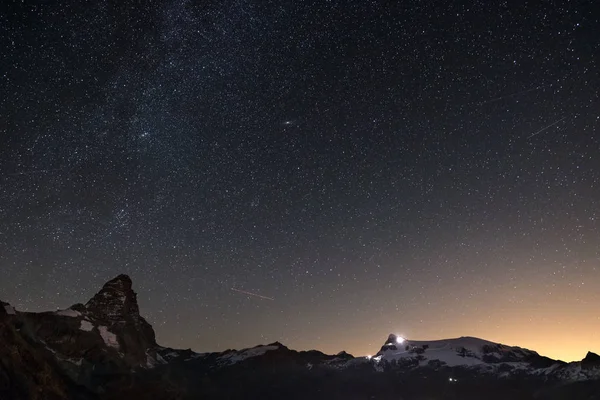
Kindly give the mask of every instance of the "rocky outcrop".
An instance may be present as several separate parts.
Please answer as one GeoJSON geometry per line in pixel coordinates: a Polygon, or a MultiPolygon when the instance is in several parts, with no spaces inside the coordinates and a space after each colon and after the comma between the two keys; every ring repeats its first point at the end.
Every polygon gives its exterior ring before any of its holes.
{"type": "Polygon", "coordinates": [[[387,339],[385,342],[385,344],[394,344],[398,343],[398,336],[394,334],[389,334],[387,339]]]}
{"type": "Polygon", "coordinates": [[[586,356],[581,362],[581,368],[585,370],[596,369],[600,369],[600,355],[596,354],[592,352],[588,352],[586,356]]]}
{"type": "Polygon", "coordinates": [[[12,316],[16,315],[16,310],[8,303],[7,303],[0,301],[0,316],[12,316]]]}
{"type": "Polygon", "coordinates": [[[376,355],[383,354],[382,352],[387,351],[394,351],[398,350],[400,345],[398,342],[398,336],[394,334],[389,334],[387,339],[384,344],[376,355]]]}

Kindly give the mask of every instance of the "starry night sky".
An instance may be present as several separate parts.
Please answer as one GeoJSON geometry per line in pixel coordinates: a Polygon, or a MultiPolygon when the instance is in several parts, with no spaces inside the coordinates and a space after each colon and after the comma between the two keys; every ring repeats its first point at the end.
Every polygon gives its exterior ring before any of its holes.
{"type": "Polygon", "coordinates": [[[587,350],[600,351],[600,9],[591,2],[478,2],[290,1],[209,0],[56,2],[23,0],[3,2],[0,21],[0,296],[22,310],[36,311],[60,308],[86,301],[109,279],[123,272],[131,275],[143,315],[155,326],[160,344],[208,352],[280,341],[291,348],[374,354],[391,331],[416,340],[469,335],[529,348],[564,360],[581,359],[587,350]],[[270,298],[245,295],[234,288],[270,298]]]}

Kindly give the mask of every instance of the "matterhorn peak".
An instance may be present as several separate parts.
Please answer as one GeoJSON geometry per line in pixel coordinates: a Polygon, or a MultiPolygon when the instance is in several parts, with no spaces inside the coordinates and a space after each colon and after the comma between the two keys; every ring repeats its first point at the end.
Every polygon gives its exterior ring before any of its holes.
{"type": "Polygon", "coordinates": [[[121,320],[128,317],[139,318],[139,310],[136,293],[132,290],[132,279],[127,275],[122,274],[107,282],[103,287],[85,306],[87,310],[93,313],[96,317],[113,321],[121,320]]]}
{"type": "Polygon", "coordinates": [[[97,294],[85,304],[83,313],[98,329],[105,342],[117,342],[120,350],[132,363],[140,365],[147,363],[147,351],[156,347],[155,334],[151,326],[144,318],[140,316],[136,293],[132,290],[132,281],[129,276],[122,274],[107,282],[97,294]],[[116,336],[113,340],[110,335],[116,336]]]}
{"type": "Polygon", "coordinates": [[[132,290],[132,281],[130,277],[125,274],[121,274],[109,281],[103,286],[106,287],[114,287],[124,291],[131,290],[132,290]]]}

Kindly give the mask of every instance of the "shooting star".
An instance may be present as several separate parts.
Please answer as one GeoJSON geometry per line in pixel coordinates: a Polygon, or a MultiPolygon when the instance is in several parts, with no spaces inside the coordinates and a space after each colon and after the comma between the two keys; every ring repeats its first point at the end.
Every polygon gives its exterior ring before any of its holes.
{"type": "Polygon", "coordinates": [[[275,299],[270,297],[264,296],[254,293],[238,289],[234,288],[231,288],[232,291],[234,291],[248,295],[264,299],[274,301],[275,299]]]}
{"type": "Polygon", "coordinates": [[[568,117],[564,117],[548,125],[534,133],[527,137],[527,139],[529,139],[543,132],[553,126],[559,123],[568,117]]]}

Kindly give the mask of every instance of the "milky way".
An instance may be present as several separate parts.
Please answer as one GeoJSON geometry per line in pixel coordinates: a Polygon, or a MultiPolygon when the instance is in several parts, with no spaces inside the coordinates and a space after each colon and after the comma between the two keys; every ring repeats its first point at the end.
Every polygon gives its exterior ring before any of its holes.
{"type": "Polygon", "coordinates": [[[155,327],[160,344],[209,351],[280,341],[293,348],[374,353],[390,331],[415,340],[468,335],[531,348],[546,355],[568,359],[582,358],[587,350],[600,350],[600,110],[599,93],[600,13],[590,2],[536,6],[484,2],[270,1],[127,1],[119,2],[11,2],[0,15],[0,298],[21,310],[39,311],[87,301],[107,280],[121,273],[130,274],[139,295],[141,311],[155,327]]]}

